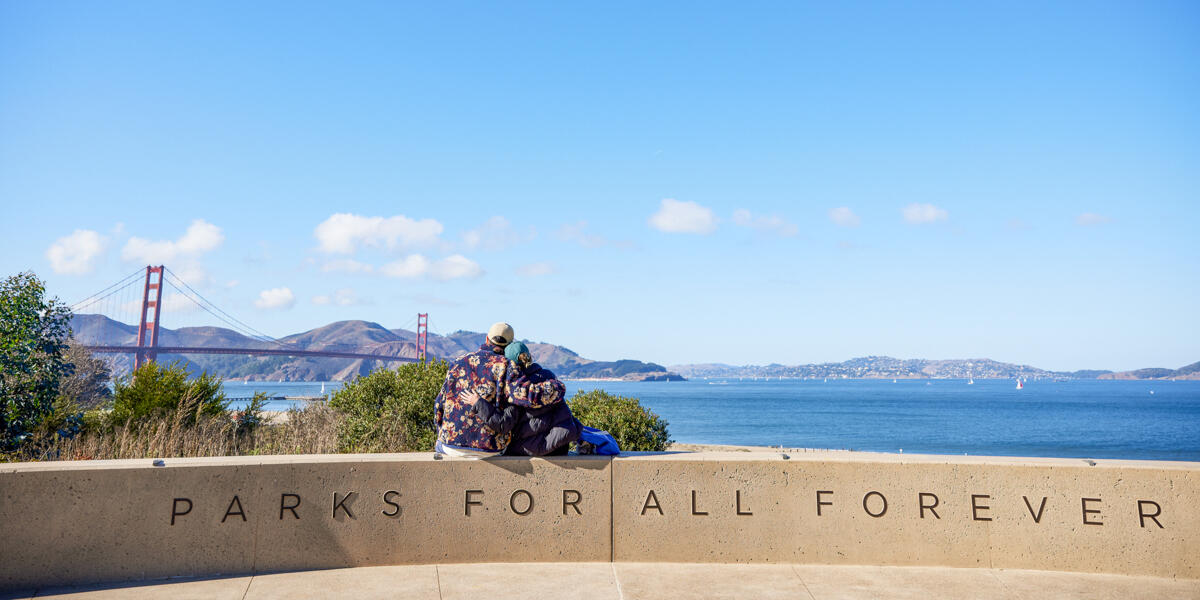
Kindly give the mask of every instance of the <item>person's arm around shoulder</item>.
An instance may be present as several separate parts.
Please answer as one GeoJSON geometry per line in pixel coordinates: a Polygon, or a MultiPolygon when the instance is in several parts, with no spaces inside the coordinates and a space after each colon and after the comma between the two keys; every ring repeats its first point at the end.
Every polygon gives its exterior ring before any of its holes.
{"type": "Polygon", "coordinates": [[[531,406],[535,408],[549,406],[565,399],[566,394],[565,385],[550,371],[534,363],[529,368],[526,373],[532,383],[528,391],[528,400],[531,406]]]}
{"type": "Polygon", "coordinates": [[[482,397],[472,389],[461,394],[461,398],[474,408],[475,414],[494,435],[507,435],[512,431],[520,416],[520,408],[510,404],[501,410],[492,405],[490,401],[482,397]]]}

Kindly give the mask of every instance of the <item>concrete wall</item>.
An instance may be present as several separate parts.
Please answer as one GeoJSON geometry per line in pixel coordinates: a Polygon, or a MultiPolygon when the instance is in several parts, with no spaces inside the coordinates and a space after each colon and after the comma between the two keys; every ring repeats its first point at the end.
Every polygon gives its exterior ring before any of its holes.
{"type": "Polygon", "coordinates": [[[1200,578],[1200,463],[905,456],[856,453],[713,453],[646,455],[614,458],[439,460],[428,454],[169,459],[159,468],[149,460],[0,464],[0,589],[87,582],[389,564],[548,561],[783,562],[850,564],[984,566],[1200,578]]]}

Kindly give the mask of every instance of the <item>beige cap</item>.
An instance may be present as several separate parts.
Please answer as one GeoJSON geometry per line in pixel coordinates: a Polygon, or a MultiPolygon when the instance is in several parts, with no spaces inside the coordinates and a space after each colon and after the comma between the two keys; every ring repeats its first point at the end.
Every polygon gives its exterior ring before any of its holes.
{"type": "Polygon", "coordinates": [[[514,330],[510,325],[504,322],[497,322],[490,327],[487,334],[488,341],[499,346],[506,346],[514,340],[514,330]]]}

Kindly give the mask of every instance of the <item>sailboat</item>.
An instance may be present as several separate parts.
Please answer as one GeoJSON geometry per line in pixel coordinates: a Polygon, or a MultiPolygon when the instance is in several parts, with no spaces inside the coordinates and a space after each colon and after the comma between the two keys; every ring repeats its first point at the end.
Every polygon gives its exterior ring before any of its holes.
{"type": "Polygon", "coordinates": [[[322,394],[326,393],[325,392],[325,384],[326,383],[322,382],[322,386],[320,392],[322,394]]]}
{"type": "Polygon", "coordinates": [[[974,385],[973,376],[969,375],[969,379],[967,383],[969,385],[974,385]]]}
{"type": "Polygon", "coordinates": [[[1022,381],[1018,378],[1017,381],[1016,389],[1020,390],[1024,388],[1022,381]]]}

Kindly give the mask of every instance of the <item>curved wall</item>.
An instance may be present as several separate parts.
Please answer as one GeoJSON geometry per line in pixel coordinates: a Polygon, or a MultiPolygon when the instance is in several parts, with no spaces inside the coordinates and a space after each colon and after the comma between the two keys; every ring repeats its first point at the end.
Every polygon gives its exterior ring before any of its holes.
{"type": "Polygon", "coordinates": [[[919,456],[832,452],[795,454],[761,453],[651,454],[619,457],[505,458],[482,461],[439,459],[427,454],[289,456],[167,460],[163,467],[148,460],[0,464],[0,589],[89,582],[391,564],[548,561],[777,562],[1022,568],[1200,578],[1200,463],[919,456]]]}

